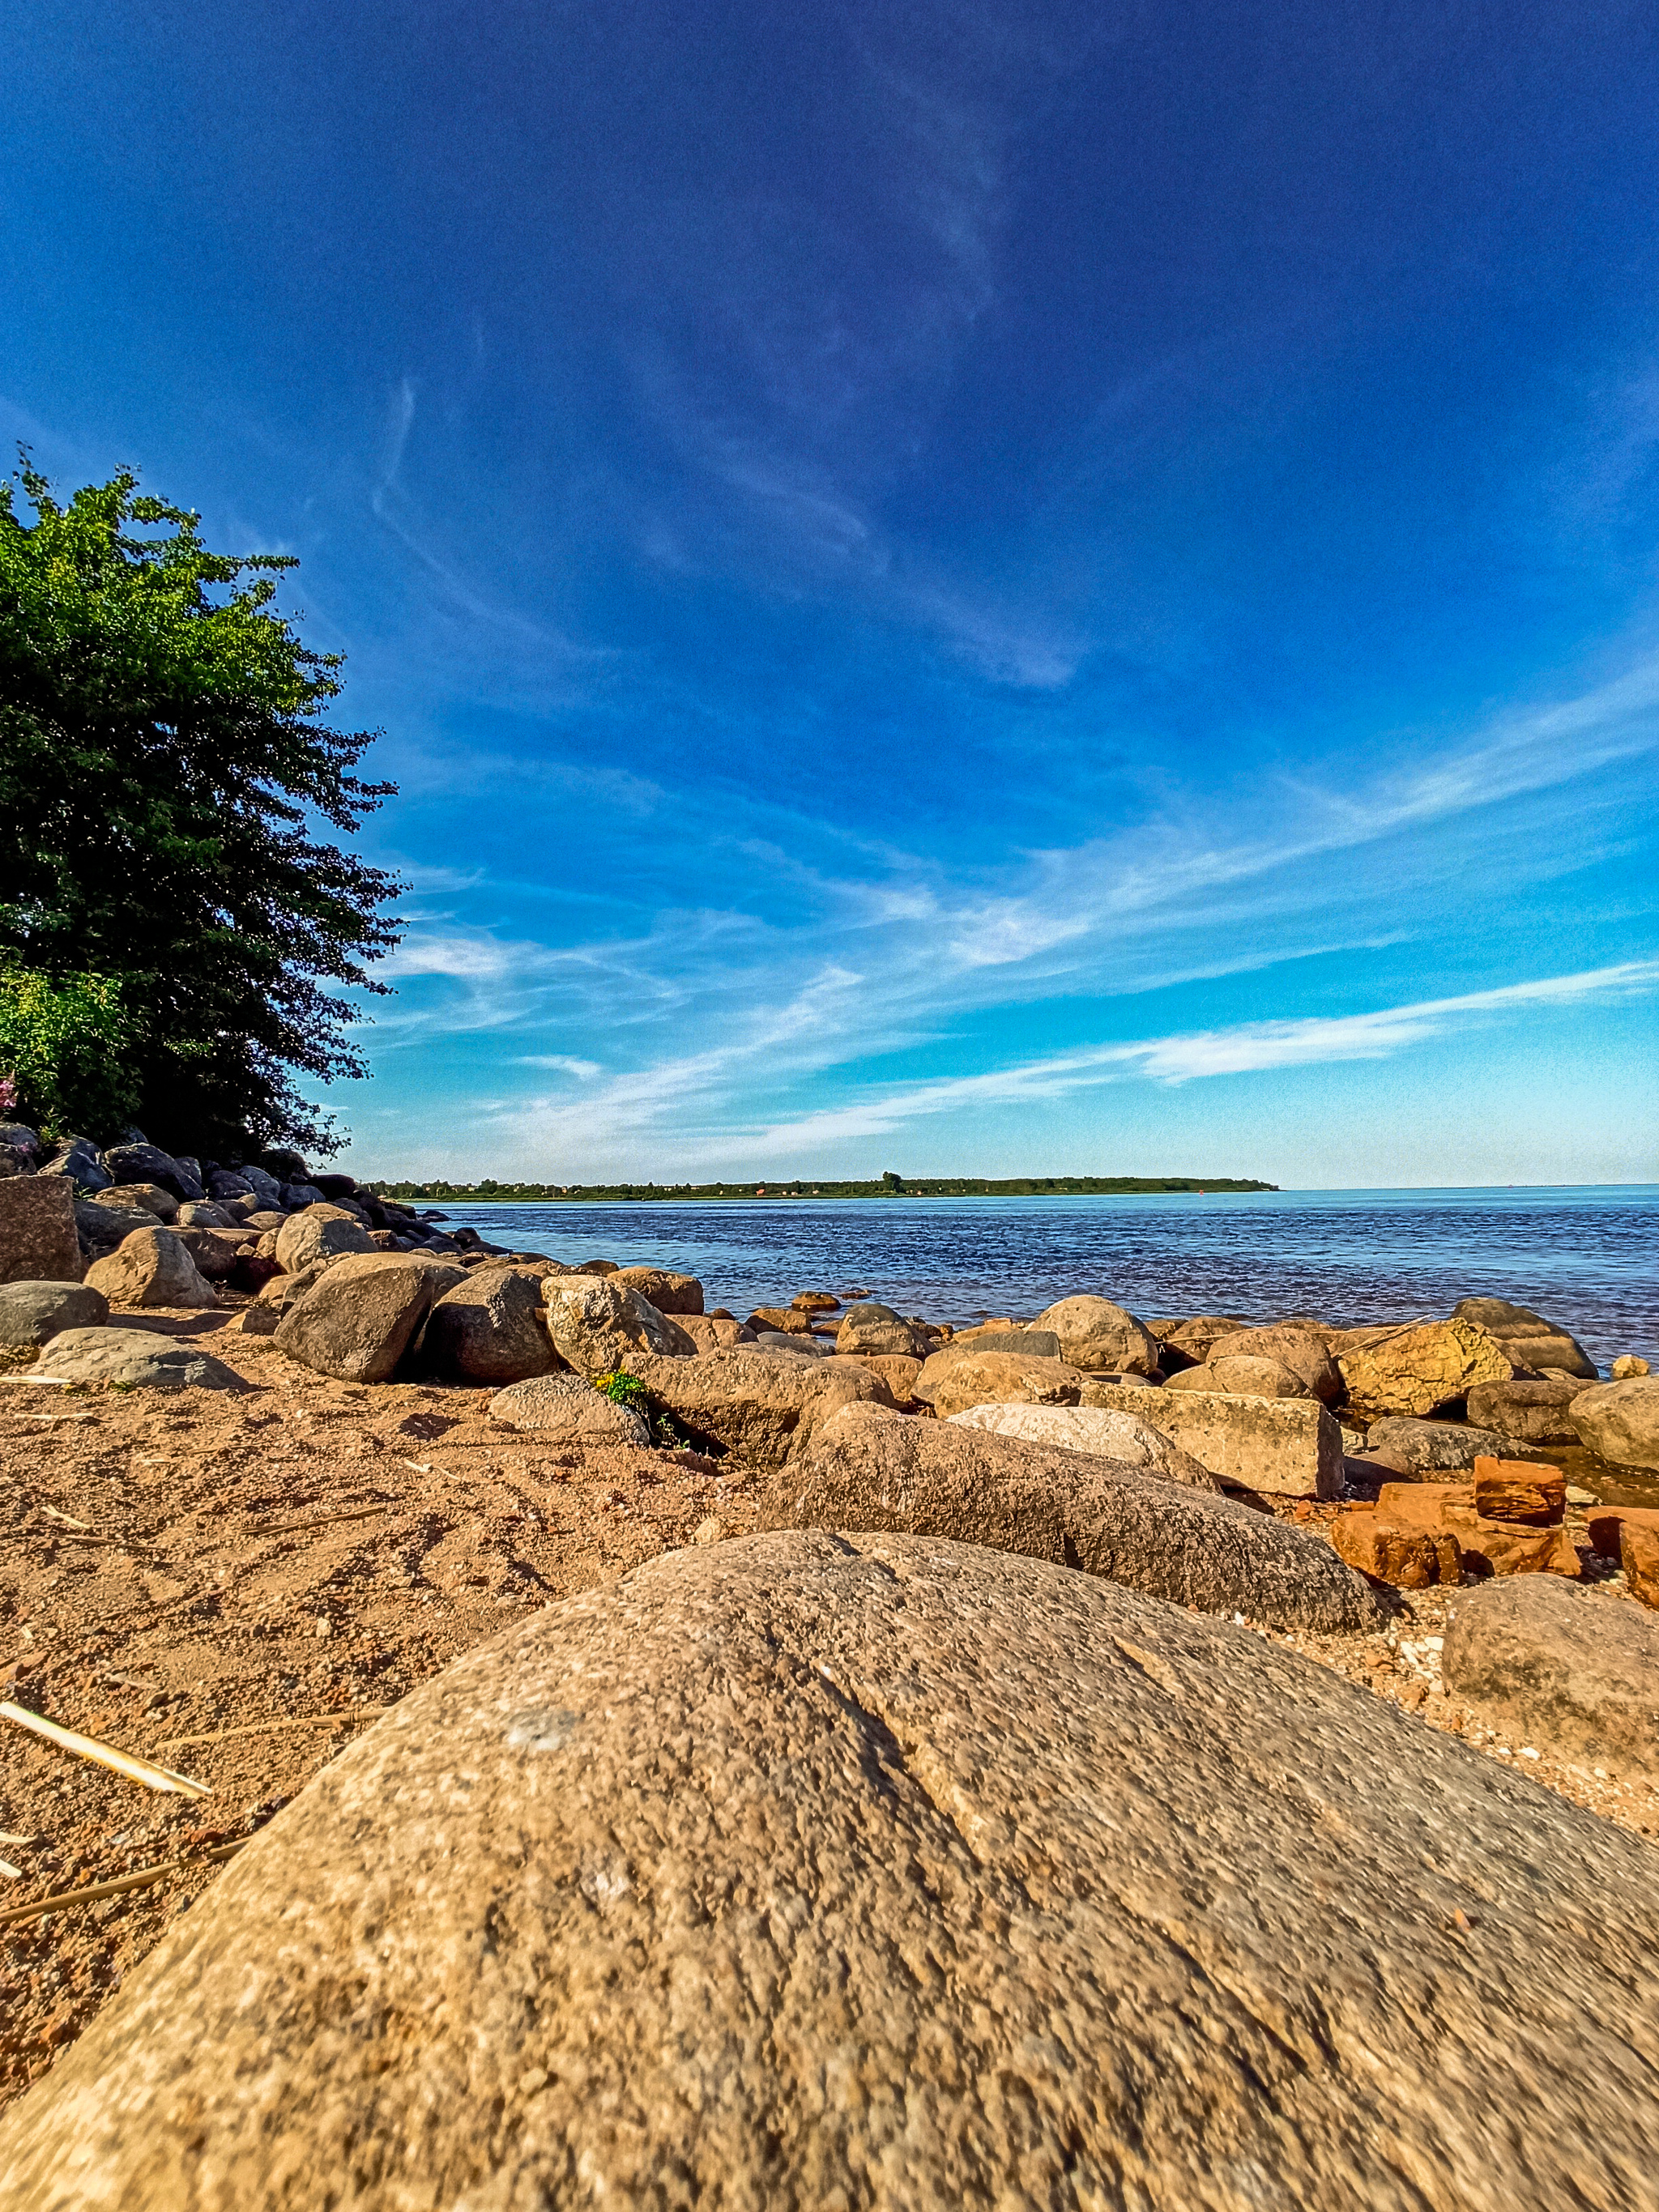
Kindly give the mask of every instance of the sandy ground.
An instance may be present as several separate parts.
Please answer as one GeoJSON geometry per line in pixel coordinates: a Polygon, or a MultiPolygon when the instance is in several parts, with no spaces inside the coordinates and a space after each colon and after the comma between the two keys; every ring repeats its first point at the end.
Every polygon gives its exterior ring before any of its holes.
{"type": "MultiPolygon", "coordinates": [[[[487,1389],[337,1384],[293,1364],[268,1342],[227,1331],[225,1314],[121,1316],[122,1323],[202,1340],[252,1386],[246,1393],[54,1390],[0,1382],[0,1696],[210,1785],[206,1797],[157,1793],[0,1721],[0,1832],[1,1911],[161,1865],[173,1869],[152,1885],[0,1925],[0,2102],[39,2078],[231,1854],[386,1706],[505,1623],[666,1550],[752,1527],[760,1480],[733,1466],[663,1450],[556,1449],[489,1422],[487,1389]]],[[[1397,1704],[1411,1723],[1448,1729],[1597,1813],[1647,1835],[1659,1835],[1659,1799],[1485,1731],[1440,1688],[1437,1645],[1449,1592],[1417,1595],[1386,1638],[1274,1638],[1397,1704]]],[[[1337,1509],[1299,1507],[1295,1515],[1316,1525],[1337,1509]]]]}

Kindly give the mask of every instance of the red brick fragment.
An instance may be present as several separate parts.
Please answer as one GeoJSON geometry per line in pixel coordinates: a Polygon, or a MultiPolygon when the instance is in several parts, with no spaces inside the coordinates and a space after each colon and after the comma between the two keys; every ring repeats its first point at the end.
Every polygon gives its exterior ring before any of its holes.
{"type": "Polygon", "coordinates": [[[1474,1460],[1473,1491],[1475,1510],[1482,1518],[1537,1527],[1559,1526],[1565,1518],[1565,1479],[1557,1468],[1535,1463],[1508,1462],[1481,1455],[1474,1460]]]}
{"type": "Polygon", "coordinates": [[[1373,1511],[1340,1515],[1331,1524],[1331,1539],[1340,1557],[1352,1567],[1398,1588],[1414,1589],[1459,1584],[1462,1577],[1458,1539],[1449,1532],[1389,1522],[1373,1511]]]}
{"type": "Polygon", "coordinates": [[[1630,1592],[1647,1605],[1659,1608],[1659,1527],[1644,1525],[1648,1520],[1659,1520],[1659,1515],[1647,1514],[1639,1521],[1634,1516],[1626,1517],[1621,1527],[1620,1556],[1630,1592]]]}
{"type": "Polygon", "coordinates": [[[1621,1529],[1626,1523],[1659,1533],[1659,1509],[1601,1505],[1594,1509],[1588,1516],[1589,1541],[1593,1550],[1607,1558],[1621,1557],[1621,1529]]]}

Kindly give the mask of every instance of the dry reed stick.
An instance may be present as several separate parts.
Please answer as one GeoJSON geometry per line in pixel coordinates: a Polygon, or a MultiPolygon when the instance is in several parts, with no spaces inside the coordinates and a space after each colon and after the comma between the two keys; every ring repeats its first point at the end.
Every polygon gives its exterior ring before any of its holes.
{"type": "Polygon", "coordinates": [[[212,1794],[210,1786],[65,1728],[10,1701],[0,1702],[0,1715],[61,1747],[151,1788],[199,1798],[212,1794]]]}

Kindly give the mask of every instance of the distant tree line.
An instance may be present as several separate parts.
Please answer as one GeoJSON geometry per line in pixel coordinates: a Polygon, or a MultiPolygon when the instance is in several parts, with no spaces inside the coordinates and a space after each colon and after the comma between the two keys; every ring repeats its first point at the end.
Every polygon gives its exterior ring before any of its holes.
{"type": "Polygon", "coordinates": [[[889,1170],[877,1179],[863,1181],[791,1180],[707,1183],[569,1185],[500,1182],[493,1178],[464,1184],[444,1180],[380,1182],[368,1185],[381,1195],[404,1200],[527,1202],[666,1201],[770,1199],[830,1199],[988,1195],[1075,1195],[1275,1191],[1279,1187],[1265,1182],[1234,1178],[1036,1176],[996,1179],[965,1177],[903,1177],[889,1170]]]}

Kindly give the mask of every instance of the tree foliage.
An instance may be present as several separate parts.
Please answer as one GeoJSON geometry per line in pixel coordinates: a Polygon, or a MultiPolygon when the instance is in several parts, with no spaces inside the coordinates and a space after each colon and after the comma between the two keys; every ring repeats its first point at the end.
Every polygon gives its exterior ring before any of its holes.
{"type": "Polygon", "coordinates": [[[133,1031],[117,983],[97,975],[70,975],[57,981],[35,972],[0,964],[0,1073],[11,1093],[7,1109],[27,1124],[57,1136],[112,1130],[131,1119],[138,1102],[127,1058],[133,1031]]]}
{"type": "Polygon", "coordinates": [[[174,1148],[228,1159],[274,1143],[338,1149],[298,1085],[368,1073],[347,1030],[362,1013],[349,993],[384,991],[368,969],[398,939],[386,908],[397,881],[325,840],[327,827],[350,834],[394,787],[361,781],[354,772],[374,734],[332,730],[324,719],[340,692],[340,656],[310,651],[275,606],[276,575],[296,564],[286,556],[232,558],[206,550],[194,514],[138,493],[131,471],[78,491],[63,506],[25,459],[18,474],[34,520],[18,513],[11,485],[0,485],[0,959],[63,988],[88,976],[108,979],[124,1013],[132,1112],[151,1134],[174,1148]]]}

